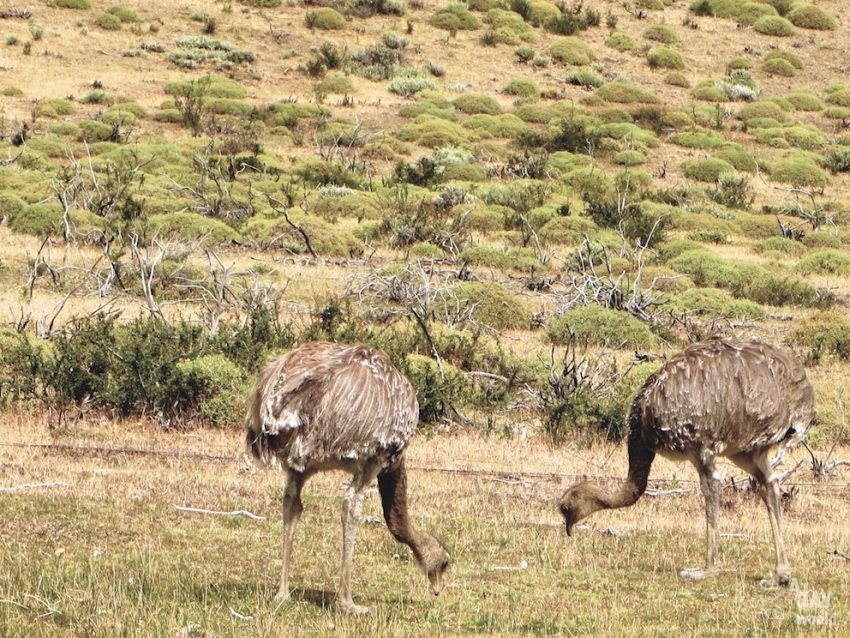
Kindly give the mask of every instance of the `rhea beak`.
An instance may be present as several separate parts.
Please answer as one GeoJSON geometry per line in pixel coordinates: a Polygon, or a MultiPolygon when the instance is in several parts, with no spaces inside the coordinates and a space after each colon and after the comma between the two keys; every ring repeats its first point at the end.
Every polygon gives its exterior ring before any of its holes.
{"type": "Polygon", "coordinates": [[[565,527],[566,533],[570,538],[572,535],[572,530],[573,524],[569,521],[565,521],[565,527]]]}
{"type": "Polygon", "coordinates": [[[429,579],[431,583],[431,591],[434,596],[438,596],[441,592],[443,588],[442,575],[440,574],[436,574],[429,579]]]}

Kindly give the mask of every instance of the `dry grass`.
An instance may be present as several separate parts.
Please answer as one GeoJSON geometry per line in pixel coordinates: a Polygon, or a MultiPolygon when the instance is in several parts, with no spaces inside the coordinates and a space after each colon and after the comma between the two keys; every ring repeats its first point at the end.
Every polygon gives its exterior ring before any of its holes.
{"type": "MultiPolygon", "coordinates": [[[[452,635],[482,633],[499,635],[788,635],[805,632],[795,621],[795,594],[787,589],[765,589],[756,582],[771,571],[773,558],[765,509],[754,495],[726,491],[721,523],[721,560],[727,571],[711,582],[685,582],[676,577],[677,568],[700,563],[703,546],[702,499],[692,491],[682,496],[644,497],[634,508],[601,514],[574,538],[565,537],[553,501],[570,480],[530,479],[526,482],[412,470],[411,507],[417,523],[446,541],[454,560],[447,589],[435,600],[403,547],[396,545],[381,523],[362,525],[356,557],[355,599],[378,609],[365,618],[341,617],[332,611],[339,551],[341,475],[315,477],[306,490],[306,511],[296,538],[293,602],[277,610],[272,600],[278,578],[280,475],[274,472],[246,473],[239,458],[240,431],[160,432],[140,423],[96,423],[58,434],[43,430],[34,416],[6,414],[0,427],[3,442],[123,446],[224,455],[232,462],[120,454],[87,454],[9,447],[0,448],[4,485],[58,481],[70,486],[24,491],[0,496],[4,532],[0,540],[0,634],[5,636],[116,635],[173,635],[196,622],[209,635],[452,635]],[[223,510],[245,509],[268,518],[262,522],[177,513],[172,504],[223,510]],[[229,609],[253,618],[248,622],[233,617],[229,609]]],[[[793,479],[804,484],[786,516],[786,537],[796,578],[810,588],[833,593],[828,613],[835,613],[839,632],[850,620],[850,576],[846,561],[830,555],[831,550],[847,551],[850,535],[846,524],[846,476],[816,485],[803,468],[793,479]]],[[[618,476],[624,473],[624,450],[600,446],[589,450],[551,449],[532,438],[525,443],[466,435],[416,439],[410,450],[412,466],[477,468],[508,472],[543,472],[618,476]]],[[[694,473],[687,467],[660,461],[651,474],[693,489],[694,473]]],[[[380,518],[377,495],[368,498],[365,517],[380,518]]]]}

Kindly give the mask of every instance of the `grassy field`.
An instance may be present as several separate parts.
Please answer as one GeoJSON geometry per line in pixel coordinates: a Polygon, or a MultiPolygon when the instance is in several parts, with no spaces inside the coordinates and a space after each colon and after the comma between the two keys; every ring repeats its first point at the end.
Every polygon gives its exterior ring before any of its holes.
{"type": "MultiPolygon", "coordinates": [[[[273,601],[279,570],[281,476],[277,472],[247,472],[241,460],[239,431],[162,432],[140,424],[95,423],[59,434],[47,435],[31,416],[5,416],[0,429],[4,443],[53,443],[78,446],[128,447],[222,456],[224,460],[1,447],[3,484],[63,483],[52,488],[22,490],[0,496],[3,533],[0,542],[0,634],[5,636],[304,635],[806,635],[810,630],[797,624],[796,615],[820,615],[818,608],[798,608],[794,590],[762,588],[758,578],[770,575],[773,558],[765,509],[753,493],[725,490],[721,520],[721,577],[703,582],[682,581],[677,569],[700,564],[703,548],[703,508],[690,467],[658,461],[651,479],[669,479],[659,487],[686,490],[682,495],[646,496],[631,509],[601,514],[571,539],[565,536],[554,502],[571,479],[522,476],[521,472],[613,476],[622,474],[624,450],[611,447],[549,449],[536,443],[466,435],[416,439],[409,452],[413,467],[475,469],[482,474],[460,475],[414,469],[410,477],[411,508],[417,524],[444,540],[454,559],[444,594],[434,599],[405,547],[395,544],[381,521],[377,494],[367,498],[355,559],[355,601],[376,608],[372,615],[355,618],[335,615],[333,607],[340,548],[341,475],[318,476],[306,487],[305,514],[296,537],[293,601],[278,610],[273,601]],[[219,518],[176,512],[174,505],[225,511],[244,509],[267,519],[219,518]]],[[[844,523],[848,493],[846,476],[815,483],[804,465],[790,481],[802,483],[785,516],[785,533],[793,570],[800,586],[832,594],[826,610],[837,624],[826,630],[842,634],[850,620],[850,573],[846,560],[830,554],[850,547],[850,532],[844,523]]]]}

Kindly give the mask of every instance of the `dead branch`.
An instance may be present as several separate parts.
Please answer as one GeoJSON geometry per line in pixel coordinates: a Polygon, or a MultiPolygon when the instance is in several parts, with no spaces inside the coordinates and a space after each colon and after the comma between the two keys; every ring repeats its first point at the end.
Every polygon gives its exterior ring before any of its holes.
{"type": "Polygon", "coordinates": [[[46,489],[58,487],[72,487],[72,484],[61,482],[51,482],[47,483],[29,483],[11,487],[0,487],[0,493],[11,493],[31,489],[46,489]]]}
{"type": "Polygon", "coordinates": [[[180,506],[172,504],[177,511],[184,513],[193,513],[205,515],[220,516],[227,516],[242,517],[257,521],[263,521],[267,519],[263,516],[256,515],[246,510],[224,511],[215,511],[198,508],[180,506]]]}
{"type": "Polygon", "coordinates": [[[318,256],[312,246],[309,235],[303,227],[293,222],[290,218],[283,203],[276,199],[270,196],[267,196],[267,200],[275,212],[282,215],[287,224],[301,236],[309,253],[314,259],[318,259],[318,256]]]}

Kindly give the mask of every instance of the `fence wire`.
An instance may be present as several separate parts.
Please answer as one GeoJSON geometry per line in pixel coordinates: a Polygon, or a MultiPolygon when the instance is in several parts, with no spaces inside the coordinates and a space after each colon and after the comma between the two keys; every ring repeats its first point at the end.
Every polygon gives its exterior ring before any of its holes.
{"type": "MultiPolygon", "coordinates": [[[[441,467],[412,464],[406,464],[408,471],[478,477],[496,480],[508,485],[529,487],[533,484],[544,482],[560,483],[567,480],[590,480],[603,482],[621,482],[625,480],[622,476],[580,473],[565,473],[522,471],[504,471],[467,467],[441,467]]],[[[43,444],[33,443],[0,442],[0,447],[27,449],[95,456],[105,454],[175,458],[219,462],[241,462],[241,454],[224,455],[149,448],[76,445],[56,443],[43,444]]],[[[694,479],[653,478],[649,480],[649,496],[664,496],[657,491],[668,490],[671,495],[699,491],[699,481],[694,479]]],[[[788,488],[805,488],[811,493],[823,496],[840,496],[846,492],[850,495],[850,483],[829,483],[810,481],[785,481],[782,486],[788,488]]],[[[724,483],[724,488],[735,488],[748,485],[749,475],[728,478],[724,483]]]]}

